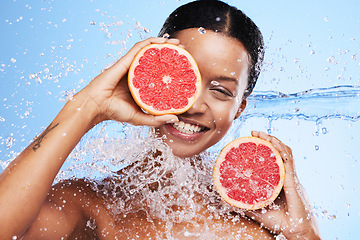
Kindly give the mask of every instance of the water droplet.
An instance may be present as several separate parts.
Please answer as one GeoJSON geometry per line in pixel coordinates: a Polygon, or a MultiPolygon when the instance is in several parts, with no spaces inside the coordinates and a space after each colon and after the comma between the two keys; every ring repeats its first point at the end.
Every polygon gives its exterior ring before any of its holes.
{"type": "Polygon", "coordinates": [[[163,36],[163,38],[169,38],[171,36],[167,33],[166,32],[163,36]]]}
{"type": "Polygon", "coordinates": [[[12,58],[11,57],[11,62],[16,63],[16,59],[12,58]]]}
{"type": "Polygon", "coordinates": [[[286,240],[286,238],[281,232],[280,234],[276,236],[276,240],[286,240]]]}
{"type": "Polygon", "coordinates": [[[276,231],[278,231],[280,229],[280,225],[279,224],[275,224],[274,229],[276,231]]]}
{"type": "Polygon", "coordinates": [[[61,91],[60,94],[62,94],[64,98],[60,98],[59,101],[61,102],[65,102],[73,99],[73,97],[75,94],[75,89],[70,89],[72,90],[61,91]]]}
{"type": "Polygon", "coordinates": [[[89,220],[88,220],[86,224],[86,226],[92,229],[93,231],[96,227],[96,225],[95,221],[89,220]]]}
{"type": "Polygon", "coordinates": [[[220,17],[216,17],[215,21],[219,22],[220,20],[221,22],[221,18],[220,17]]]}
{"type": "Polygon", "coordinates": [[[29,74],[29,78],[32,79],[34,79],[36,76],[36,74],[29,74]]]}
{"type": "Polygon", "coordinates": [[[9,136],[5,141],[5,143],[7,147],[7,148],[11,148],[13,144],[13,140],[14,140],[12,136],[9,136]]]}
{"type": "Polygon", "coordinates": [[[91,25],[95,25],[96,24],[95,21],[91,21],[90,24],[91,25]]]}
{"type": "Polygon", "coordinates": [[[328,58],[327,61],[329,63],[334,63],[335,59],[335,58],[336,57],[332,56],[328,58]]]}
{"type": "Polygon", "coordinates": [[[319,150],[319,146],[317,145],[315,145],[315,150],[318,151],[319,150]]]}
{"type": "Polygon", "coordinates": [[[327,128],[323,127],[322,129],[322,133],[325,134],[328,132],[327,128]]]}
{"type": "Polygon", "coordinates": [[[218,86],[220,83],[217,81],[213,80],[212,82],[211,80],[211,85],[218,86]]]}
{"type": "Polygon", "coordinates": [[[324,21],[328,22],[329,20],[328,16],[326,16],[325,18],[324,16],[324,21]]]}
{"type": "Polygon", "coordinates": [[[199,33],[203,34],[207,33],[206,32],[205,28],[201,27],[198,28],[199,33]]]}

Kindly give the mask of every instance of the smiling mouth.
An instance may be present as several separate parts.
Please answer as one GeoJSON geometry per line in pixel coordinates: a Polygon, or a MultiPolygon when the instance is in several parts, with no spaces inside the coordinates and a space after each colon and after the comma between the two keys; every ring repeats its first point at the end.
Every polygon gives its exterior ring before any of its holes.
{"type": "Polygon", "coordinates": [[[172,126],[178,131],[185,134],[194,134],[202,132],[208,129],[208,128],[197,125],[186,123],[182,121],[177,122],[173,123],[172,122],[172,126]]]}

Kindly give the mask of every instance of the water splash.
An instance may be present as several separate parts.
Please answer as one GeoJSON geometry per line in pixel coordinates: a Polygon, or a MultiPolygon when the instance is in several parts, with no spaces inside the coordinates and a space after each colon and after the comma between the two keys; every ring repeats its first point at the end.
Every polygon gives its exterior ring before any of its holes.
{"type": "Polygon", "coordinates": [[[205,34],[206,33],[206,29],[202,27],[199,27],[198,30],[200,34],[205,34]]]}
{"type": "MultiPolygon", "coordinates": [[[[210,225],[213,219],[224,217],[235,222],[239,221],[239,215],[235,216],[234,211],[243,214],[242,210],[234,208],[222,201],[217,193],[212,188],[212,172],[215,156],[209,153],[200,154],[202,161],[197,157],[182,159],[173,155],[171,150],[161,139],[154,137],[153,129],[145,127],[136,127],[128,125],[123,125],[119,128],[118,124],[112,122],[99,127],[90,133],[91,137],[84,139],[71,154],[67,162],[67,167],[58,174],[56,181],[67,179],[72,177],[96,179],[96,181],[91,180],[90,184],[98,194],[107,198],[107,207],[119,221],[124,221],[122,216],[143,210],[148,220],[159,219],[170,224],[166,225],[167,235],[172,236],[172,229],[176,223],[184,222],[203,221],[210,225]],[[206,216],[200,216],[198,212],[207,212],[206,216]]],[[[215,236],[218,230],[214,229],[214,232],[209,231],[210,236],[215,236]]],[[[183,228],[189,234],[199,234],[199,232],[192,233],[189,229],[183,228]]]]}
{"type": "Polygon", "coordinates": [[[301,92],[290,94],[286,94],[279,92],[269,91],[255,92],[249,96],[247,109],[245,111],[242,115],[242,119],[245,120],[254,117],[259,117],[266,118],[270,120],[285,119],[289,120],[295,118],[308,121],[313,121],[317,122],[323,119],[339,119],[349,121],[358,121],[360,118],[360,111],[358,106],[360,106],[360,87],[347,85],[345,86],[337,86],[326,88],[311,89],[301,92]]]}

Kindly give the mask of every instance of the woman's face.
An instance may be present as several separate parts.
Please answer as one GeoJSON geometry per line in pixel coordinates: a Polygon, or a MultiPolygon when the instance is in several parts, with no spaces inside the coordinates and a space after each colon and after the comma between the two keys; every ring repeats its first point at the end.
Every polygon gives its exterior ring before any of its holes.
{"type": "Polygon", "coordinates": [[[178,115],[180,122],[163,125],[156,130],[159,135],[166,135],[165,142],[172,148],[175,155],[182,157],[189,157],[198,154],[218,142],[225,134],[230,127],[234,119],[239,116],[246,105],[243,95],[246,88],[249,71],[249,63],[248,54],[242,43],[235,39],[213,31],[207,30],[206,33],[201,33],[195,28],[179,31],[176,36],[187,51],[193,56],[197,63],[202,77],[202,88],[199,97],[191,108],[185,113],[178,115]]]}

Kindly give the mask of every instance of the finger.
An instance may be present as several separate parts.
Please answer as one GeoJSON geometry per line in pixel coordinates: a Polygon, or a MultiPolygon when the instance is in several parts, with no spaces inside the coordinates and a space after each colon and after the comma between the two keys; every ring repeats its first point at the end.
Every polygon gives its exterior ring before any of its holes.
{"type": "Polygon", "coordinates": [[[256,131],[252,131],[252,136],[261,138],[271,143],[280,154],[283,160],[286,161],[291,161],[293,160],[292,151],[291,149],[277,138],[263,132],[256,131]]]}
{"type": "Polygon", "coordinates": [[[167,123],[171,123],[179,121],[178,116],[169,114],[157,116],[148,114],[142,112],[138,112],[129,122],[134,125],[144,125],[158,127],[167,123]]]}

